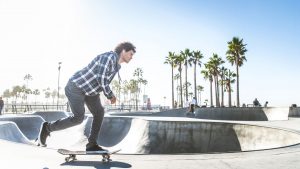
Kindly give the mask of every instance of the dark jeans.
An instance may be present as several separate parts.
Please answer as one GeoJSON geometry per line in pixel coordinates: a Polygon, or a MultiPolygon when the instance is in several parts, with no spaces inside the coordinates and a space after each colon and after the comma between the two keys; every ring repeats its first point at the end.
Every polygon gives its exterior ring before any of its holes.
{"type": "Polygon", "coordinates": [[[191,112],[193,112],[194,114],[195,109],[195,105],[193,104],[191,104],[191,112]]]}
{"type": "Polygon", "coordinates": [[[88,139],[89,143],[97,143],[97,139],[99,134],[103,119],[104,115],[104,108],[102,107],[99,95],[93,96],[86,96],[81,89],[77,87],[74,83],[69,81],[65,88],[65,93],[68,99],[71,110],[73,114],[74,115],[66,118],[60,119],[49,125],[50,127],[50,131],[56,131],[65,129],[79,124],[83,122],[85,115],[85,109],[84,104],[86,104],[91,113],[92,113],[93,117],[92,125],[89,137],[88,139]]]}

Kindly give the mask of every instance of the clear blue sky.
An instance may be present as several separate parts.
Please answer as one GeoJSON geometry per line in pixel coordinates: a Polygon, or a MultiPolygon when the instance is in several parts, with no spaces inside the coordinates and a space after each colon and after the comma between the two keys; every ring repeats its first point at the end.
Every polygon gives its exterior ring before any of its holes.
{"type": "MultiPolygon", "coordinates": [[[[194,50],[199,50],[205,55],[204,62],[215,52],[225,60],[225,53],[227,49],[227,42],[235,36],[243,38],[248,50],[246,54],[247,61],[240,70],[240,97],[241,103],[251,103],[256,96],[262,104],[268,100],[270,106],[288,106],[294,103],[300,105],[300,81],[298,77],[300,58],[300,18],[300,2],[296,0],[251,0],[246,1],[236,0],[177,1],[166,0],[162,1],[88,0],[84,1],[74,0],[54,0],[50,1],[30,0],[26,1],[18,0],[0,0],[0,18],[1,22],[0,33],[0,93],[14,85],[19,85],[24,83],[23,77],[29,72],[34,78],[30,85],[35,88],[57,88],[57,63],[62,60],[61,79],[61,88],[65,85],[69,77],[88,63],[98,54],[113,49],[120,41],[131,41],[137,46],[137,52],[133,60],[127,65],[123,65],[120,73],[123,79],[131,79],[134,68],[141,67],[144,72],[144,77],[149,81],[146,91],[153,103],[163,103],[163,96],[167,97],[167,104],[170,105],[171,93],[170,66],[162,64],[169,51],[178,52],[187,48],[194,50]]],[[[208,82],[199,77],[197,83],[205,87],[202,99],[209,99],[209,89],[208,82]]],[[[224,64],[227,68],[235,69],[230,64],[224,64]]],[[[192,82],[192,72],[189,72],[189,81],[192,82]]],[[[235,92],[232,97],[235,101],[235,92]]]]}

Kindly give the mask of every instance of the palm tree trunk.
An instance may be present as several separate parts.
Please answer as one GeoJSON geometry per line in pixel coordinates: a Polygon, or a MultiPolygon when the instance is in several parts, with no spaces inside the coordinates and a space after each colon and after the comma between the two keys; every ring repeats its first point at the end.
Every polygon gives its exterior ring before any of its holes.
{"type": "Polygon", "coordinates": [[[197,91],[196,86],[197,88],[196,79],[196,62],[194,65],[194,96],[196,99],[196,105],[198,101],[197,95],[197,91]]]}
{"type": "Polygon", "coordinates": [[[238,65],[239,55],[236,60],[236,69],[237,75],[236,73],[237,77],[237,107],[240,107],[239,92],[239,66],[238,65]]]}
{"type": "Polygon", "coordinates": [[[200,99],[201,101],[200,96],[200,92],[198,90],[197,97],[198,99],[199,97],[199,103],[198,103],[200,106],[200,99]]]}
{"type": "Polygon", "coordinates": [[[215,89],[216,103],[216,107],[220,107],[219,96],[219,92],[218,77],[216,76],[214,77],[215,81],[215,89]]]}
{"type": "Polygon", "coordinates": [[[228,91],[228,95],[229,99],[228,98],[229,102],[229,107],[231,107],[232,106],[231,101],[231,91],[230,78],[229,80],[228,89],[229,87],[228,91]]]}
{"type": "Polygon", "coordinates": [[[212,82],[214,81],[210,80],[210,99],[211,107],[215,106],[213,104],[213,97],[212,86],[212,82]]]}
{"type": "Polygon", "coordinates": [[[224,107],[224,87],[223,89],[224,81],[222,76],[221,90],[221,107],[224,107]]]}
{"type": "Polygon", "coordinates": [[[201,91],[199,93],[199,97],[200,101],[199,99],[199,105],[201,105],[202,98],[201,91]]]}
{"type": "Polygon", "coordinates": [[[172,108],[174,108],[174,82],[173,69],[173,64],[171,65],[172,67],[172,108]]]}
{"type": "Polygon", "coordinates": [[[178,105],[180,102],[179,87],[179,83],[177,78],[176,82],[177,81],[176,91],[177,99],[177,109],[179,106],[178,105]]]}
{"type": "Polygon", "coordinates": [[[217,96],[218,98],[217,99],[218,107],[220,107],[220,97],[219,84],[218,75],[217,77],[217,83],[216,81],[217,85],[217,96]]]}
{"type": "MultiPolygon", "coordinates": [[[[186,94],[186,102],[188,99],[188,92],[187,79],[187,64],[185,64],[185,80],[186,90],[185,88],[186,94]]],[[[187,61],[186,60],[186,62],[187,62],[187,61]]]]}
{"type": "Polygon", "coordinates": [[[183,98],[182,85],[182,79],[181,70],[180,73],[180,95],[181,101],[180,99],[181,107],[183,107],[183,98]]]}

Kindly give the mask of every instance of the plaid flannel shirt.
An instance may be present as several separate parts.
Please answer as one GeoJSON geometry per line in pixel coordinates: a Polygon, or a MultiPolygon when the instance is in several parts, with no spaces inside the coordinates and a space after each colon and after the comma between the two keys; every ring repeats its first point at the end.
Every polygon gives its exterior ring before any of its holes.
{"type": "Polygon", "coordinates": [[[103,91],[105,96],[109,99],[111,99],[114,95],[109,85],[117,72],[118,72],[121,67],[118,63],[119,58],[118,54],[112,51],[111,52],[107,52],[99,55],[91,61],[88,65],[81,70],[75,73],[70,79],[70,80],[76,84],[76,86],[83,90],[84,94],[88,96],[93,96],[98,94],[102,91],[103,91]]]}

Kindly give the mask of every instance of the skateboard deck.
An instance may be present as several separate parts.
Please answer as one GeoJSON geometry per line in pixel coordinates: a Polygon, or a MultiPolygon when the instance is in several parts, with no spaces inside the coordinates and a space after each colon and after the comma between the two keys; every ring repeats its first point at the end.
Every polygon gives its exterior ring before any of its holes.
{"type": "Polygon", "coordinates": [[[66,162],[73,161],[77,160],[76,155],[100,155],[102,156],[102,160],[103,162],[107,162],[111,161],[110,157],[111,155],[116,153],[122,150],[120,149],[112,151],[73,151],[65,149],[58,149],[58,153],[62,154],[63,155],[67,155],[69,156],[65,158],[65,160],[66,162]]]}

